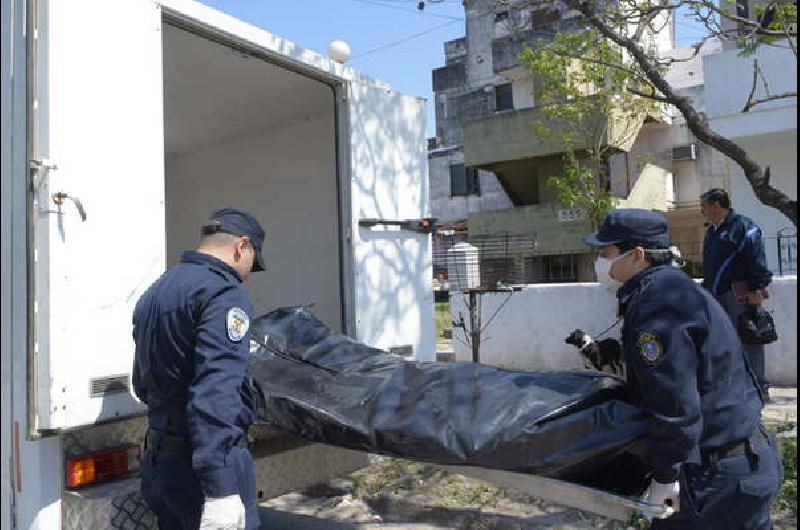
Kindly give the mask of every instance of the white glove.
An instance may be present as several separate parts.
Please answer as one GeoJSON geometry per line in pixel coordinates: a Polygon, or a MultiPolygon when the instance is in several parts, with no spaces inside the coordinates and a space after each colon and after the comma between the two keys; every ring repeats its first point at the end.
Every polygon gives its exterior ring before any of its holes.
{"type": "Polygon", "coordinates": [[[653,504],[664,505],[668,506],[666,513],[659,518],[666,518],[671,516],[680,510],[680,486],[678,481],[670,483],[662,483],[652,480],[643,500],[653,504]]]}
{"type": "Polygon", "coordinates": [[[245,508],[239,494],[229,496],[214,498],[206,498],[203,508],[199,530],[245,530],[245,508]]]}

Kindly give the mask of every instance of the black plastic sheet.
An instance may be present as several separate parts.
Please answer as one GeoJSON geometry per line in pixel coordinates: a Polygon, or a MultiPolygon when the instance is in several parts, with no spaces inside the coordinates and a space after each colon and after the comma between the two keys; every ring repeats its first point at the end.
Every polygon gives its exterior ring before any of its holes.
{"type": "Polygon", "coordinates": [[[479,466],[557,478],[630,495],[639,494],[647,484],[648,471],[641,457],[643,446],[641,436],[650,424],[639,408],[625,402],[624,383],[613,377],[591,372],[514,372],[472,363],[414,363],[357,342],[331,330],[303,308],[281,308],[252,321],[253,340],[261,344],[253,356],[251,375],[260,396],[259,419],[310,441],[370,452],[441,464],[479,466]]]}

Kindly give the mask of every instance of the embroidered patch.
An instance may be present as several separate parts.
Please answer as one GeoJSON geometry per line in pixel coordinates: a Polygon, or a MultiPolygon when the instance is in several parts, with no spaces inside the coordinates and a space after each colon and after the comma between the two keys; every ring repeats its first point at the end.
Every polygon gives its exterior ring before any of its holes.
{"type": "Polygon", "coordinates": [[[643,361],[651,366],[655,365],[664,357],[665,351],[659,335],[657,333],[650,331],[640,332],[637,341],[638,350],[643,361]]]}
{"type": "Polygon", "coordinates": [[[235,306],[228,311],[226,320],[228,337],[232,341],[237,342],[241,341],[246,334],[249,328],[249,318],[245,311],[235,306]]]}

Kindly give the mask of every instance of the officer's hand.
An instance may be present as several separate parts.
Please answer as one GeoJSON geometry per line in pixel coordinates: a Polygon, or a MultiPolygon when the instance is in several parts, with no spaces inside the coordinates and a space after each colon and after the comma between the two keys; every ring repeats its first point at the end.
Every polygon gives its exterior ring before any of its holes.
{"type": "Polygon", "coordinates": [[[750,305],[761,305],[764,299],[763,293],[760,289],[756,291],[750,291],[736,298],[740,303],[744,303],[750,305]]]}
{"type": "Polygon", "coordinates": [[[199,530],[244,530],[245,526],[245,508],[240,496],[237,494],[224,497],[214,498],[206,498],[203,508],[199,530]]]}
{"type": "Polygon", "coordinates": [[[661,483],[652,479],[644,500],[653,504],[666,505],[671,508],[661,518],[667,518],[680,510],[680,486],[678,481],[670,483],[661,483]]]}

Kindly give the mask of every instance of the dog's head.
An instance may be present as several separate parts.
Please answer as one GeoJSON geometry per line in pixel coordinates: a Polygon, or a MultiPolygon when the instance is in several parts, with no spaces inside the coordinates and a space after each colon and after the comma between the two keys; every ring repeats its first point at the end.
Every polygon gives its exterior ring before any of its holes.
{"type": "Polygon", "coordinates": [[[575,329],[565,340],[566,343],[574,346],[578,348],[583,348],[585,341],[585,332],[580,329],[575,329]]]}

